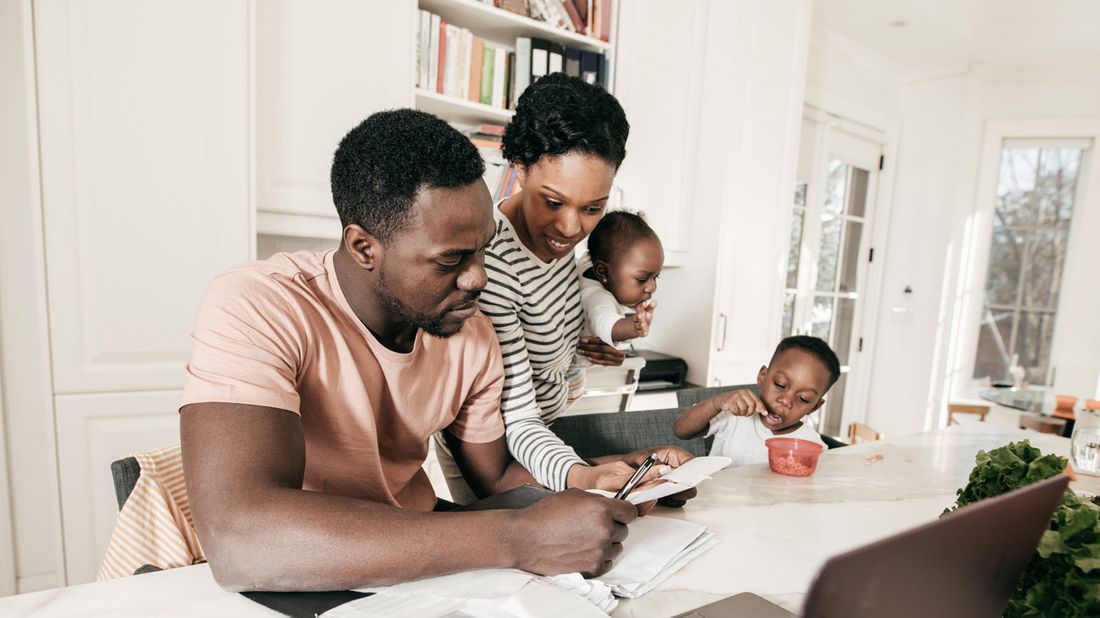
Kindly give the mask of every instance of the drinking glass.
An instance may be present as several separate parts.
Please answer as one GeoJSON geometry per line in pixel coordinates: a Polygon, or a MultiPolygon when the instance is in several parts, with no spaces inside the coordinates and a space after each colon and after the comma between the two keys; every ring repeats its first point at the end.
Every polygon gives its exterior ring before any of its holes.
{"type": "Polygon", "coordinates": [[[1072,454],[1074,466],[1077,471],[1088,473],[1100,473],[1100,426],[1075,427],[1072,435],[1071,442],[1072,454]]]}

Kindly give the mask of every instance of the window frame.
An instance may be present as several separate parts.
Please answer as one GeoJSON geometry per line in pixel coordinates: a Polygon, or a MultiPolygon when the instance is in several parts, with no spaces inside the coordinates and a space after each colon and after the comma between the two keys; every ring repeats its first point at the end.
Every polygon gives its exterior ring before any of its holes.
{"type": "MultiPolygon", "coordinates": [[[[984,304],[993,229],[992,223],[996,202],[1002,152],[1005,147],[1068,145],[1088,146],[1080,164],[1068,241],[1051,348],[1051,364],[1055,372],[1044,390],[1078,390],[1056,369],[1061,361],[1078,360],[1070,351],[1065,324],[1079,324],[1078,318],[1088,313],[1081,300],[1085,290],[1071,290],[1092,256],[1100,254],[1100,248],[1086,246],[1088,229],[1100,218],[1100,157],[1097,152],[1100,142],[1100,120],[1093,118],[1066,118],[1062,119],[991,119],[986,122],[972,213],[965,220],[960,241],[961,265],[954,297],[955,311],[952,319],[949,352],[944,371],[945,382],[943,392],[951,398],[973,398],[988,385],[984,379],[973,377],[984,304]]],[[[946,406],[939,406],[937,421],[941,427],[946,418],[946,406]]],[[[1100,325],[1096,325],[1086,336],[1100,339],[1100,325]]],[[[1071,381],[1081,382],[1080,375],[1071,381]]]]}

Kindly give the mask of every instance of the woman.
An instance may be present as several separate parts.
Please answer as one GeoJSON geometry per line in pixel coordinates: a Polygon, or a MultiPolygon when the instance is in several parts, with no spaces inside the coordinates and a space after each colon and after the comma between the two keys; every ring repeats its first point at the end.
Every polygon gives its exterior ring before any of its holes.
{"type": "MultiPolygon", "coordinates": [[[[598,364],[620,365],[625,354],[594,337],[580,338],[584,319],[573,252],[603,217],[613,180],[624,155],[629,126],[620,104],[606,90],[560,73],[541,78],[521,95],[514,117],[503,137],[503,157],[516,167],[522,190],[499,203],[495,209],[496,235],[484,262],[490,282],[478,301],[481,310],[494,323],[504,356],[505,374],[502,408],[510,452],[542,484],[556,491],[574,487],[618,490],[652,449],[624,455],[601,458],[589,465],[547,428],[568,406],[570,386],[566,374],[576,351],[598,364]]],[[[441,461],[455,500],[461,502],[472,496],[443,452],[441,461]]],[[[675,466],[692,457],[680,448],[659,448],[660,461],[675,466]]],[[[661,473],[665,468],[652,470],[651,477],[661,473]]]]}

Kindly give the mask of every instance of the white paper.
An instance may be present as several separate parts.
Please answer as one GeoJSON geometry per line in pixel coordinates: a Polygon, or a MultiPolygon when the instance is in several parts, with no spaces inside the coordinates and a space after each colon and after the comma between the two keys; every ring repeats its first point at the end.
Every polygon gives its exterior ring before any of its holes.
{"type": "Polygon", "coordinates": [[[706,526],[680,520],[657,517],[643,517],[629,524],[629,535],[623,542],[624,551],[611,570],[598,578],[601,582],[610,585],[618,596],[635,597],[652,588],[651,582],[660,581],[685,564],[696,554],[692,554],[688,559],[681,559],[684,555],[693,552],[702,537],[709,538],[710,534],[706,526]]]}
{"type": "MultiPolygon", "coordinates": [[[[658,479],[666,482],[631,492],[625,499],[635,505],[672,495],[696,486],[705,480],[709,479],[711,475],[731,465],[731,458],[723,456],[706,456],[692,459],[658,479]]],[[[615,493],[597,489],[591,489],[587,491],[611,498],[615,493]]]]}
{"type": "Polygon", "coordinates": [[[322,615],[326,618],[356,618],[364,616],[383,616],[395,618],[451,618],[465,616],[483,618],[534,618],[538,616],[595,618],[604,617],[617,605],[610,586],[596,580],[586,580],[577,573],[548,577],[542,577],[514,569],[486,569],[458,573],[408,582],[391,586],[359,589],[374,594],[339,606],[322,615]]]}

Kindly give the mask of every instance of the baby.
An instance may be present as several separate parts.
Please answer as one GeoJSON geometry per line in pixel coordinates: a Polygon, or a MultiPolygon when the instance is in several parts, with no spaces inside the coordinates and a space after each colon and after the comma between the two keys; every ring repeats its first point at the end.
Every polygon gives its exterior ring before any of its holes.
{"type": "Polygon", "coordinates": [[[585,313],[585,328],[582,335],[595,335],[609,345],[618,346],[624,341],[647,336],[652,322],[656,301],[651,299],[657,287],[656,281],[663,267],[664,257],[662,245],[656,234],[640,215],[624,211],[614,211],[606,214],[591,232],[588,239],[588,253],[577,261],[580,275],[581,302],[585,313]],[[626,318],[624,307],[633,309],[634,315],[626,318]]]}
{"type": "Polygon", "coordinates": [[[765,439],[780,435],[803,439],[824,445],[819,434],[801,419],[822,406],[825,394],[840,376],[840,365],[836,355],[822,339],[808,336],[792,336],[781,340],[768,365],[760,368],[757,378],[760,394],[751,389],[741,389],[721,394],[706,400],[685,411],[675,422],[674,433],[683,440],[704,434],[715,437],[710,454],[729,456],[736,465],[768,462],[765,439]]]}

